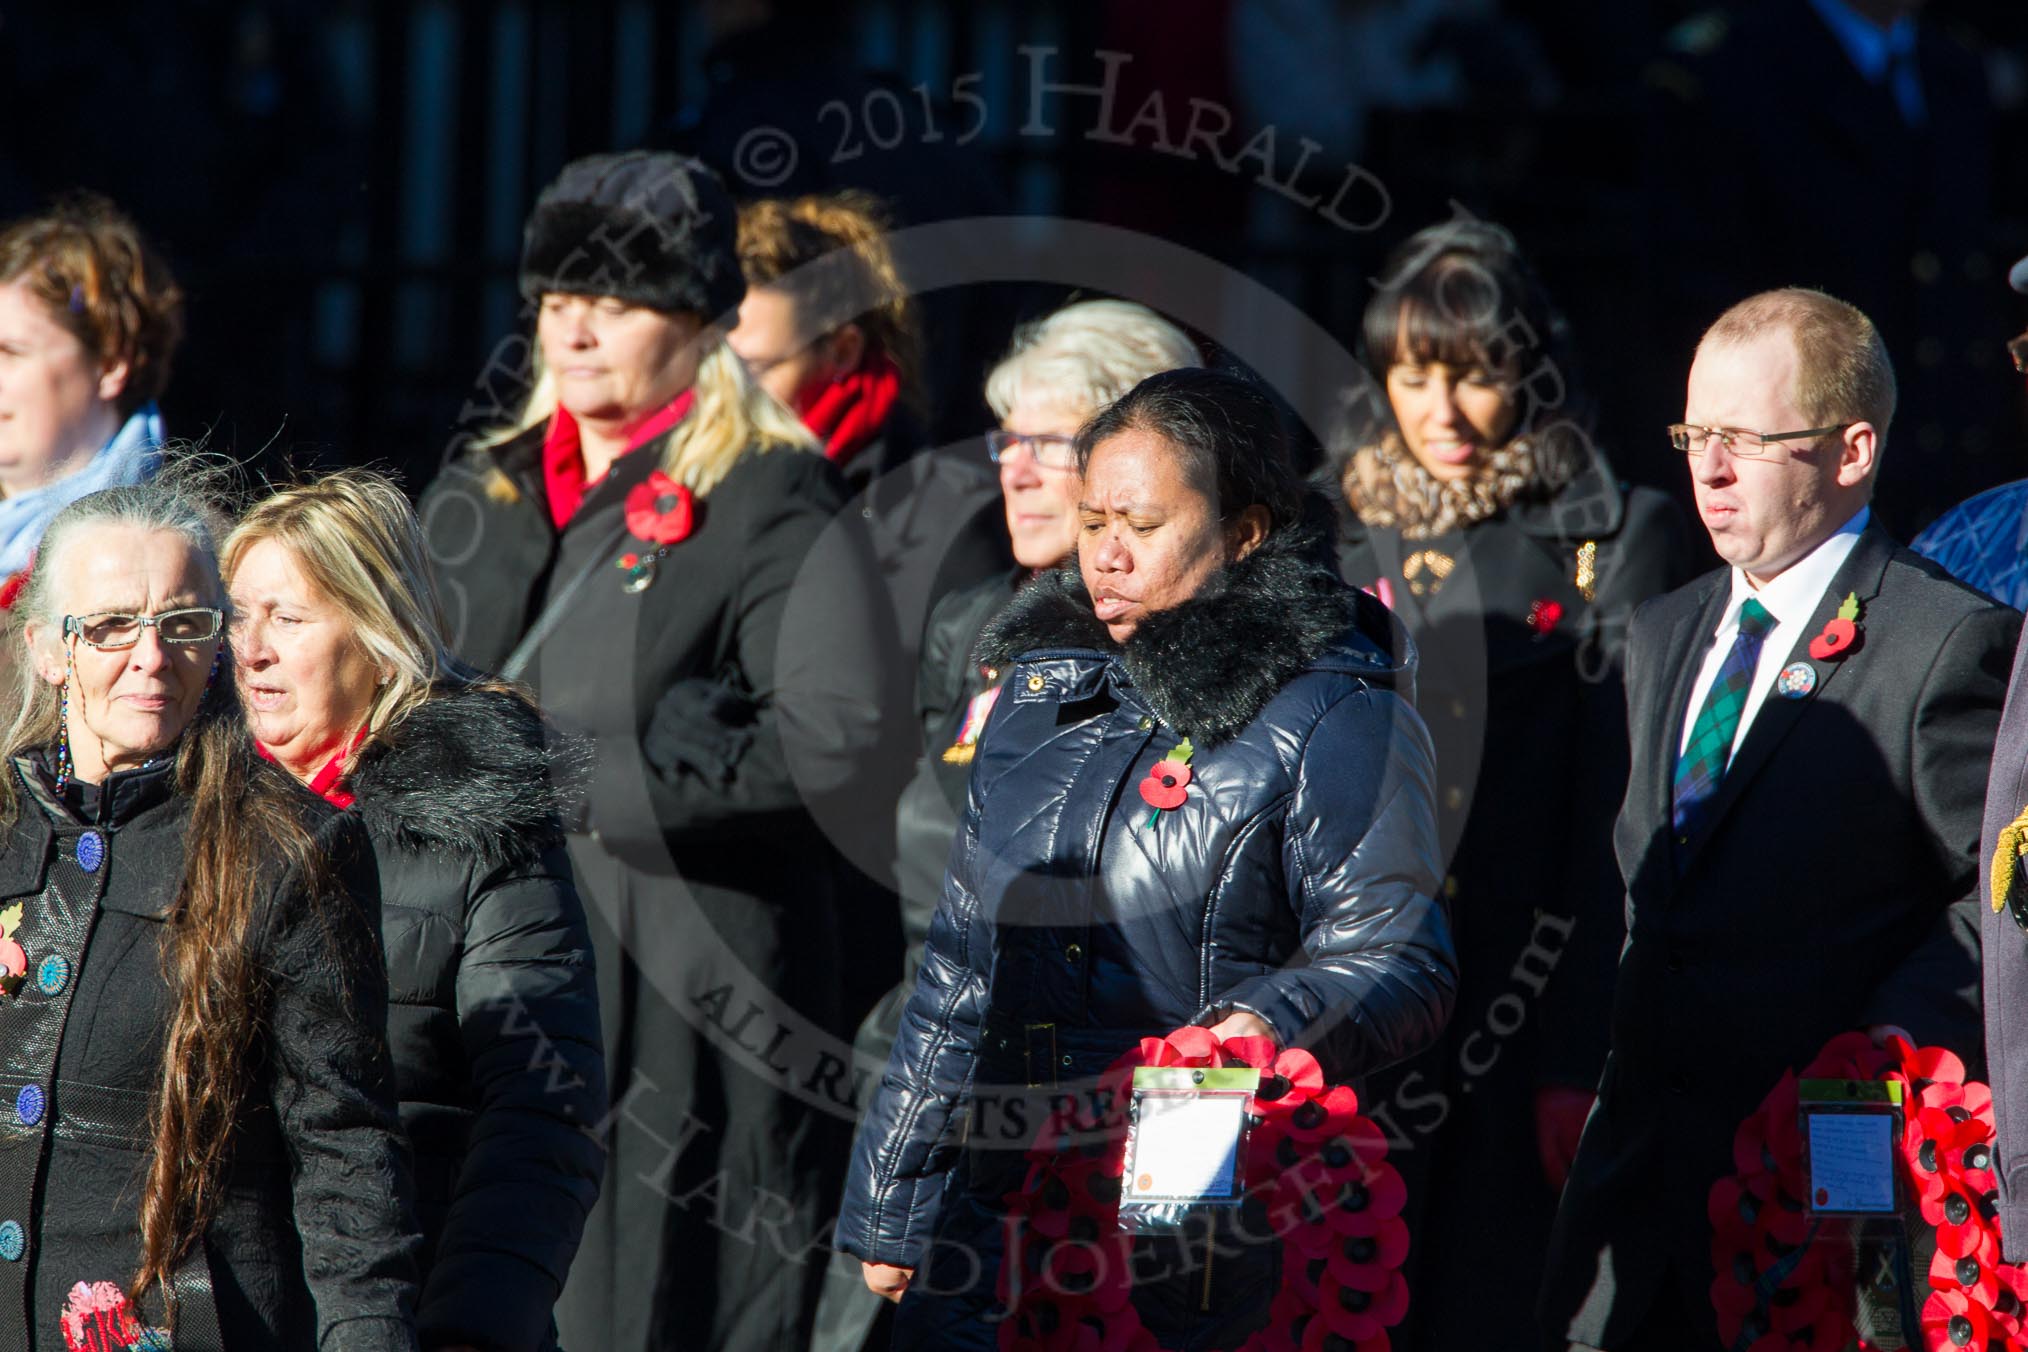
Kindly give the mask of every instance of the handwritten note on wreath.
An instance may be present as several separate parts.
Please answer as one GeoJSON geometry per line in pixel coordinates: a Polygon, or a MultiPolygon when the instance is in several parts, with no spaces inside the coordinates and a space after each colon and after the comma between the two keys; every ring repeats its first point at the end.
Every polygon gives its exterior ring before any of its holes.
{"type": "Polygon", "coordinates": [[[1887,1113],[1807,1113],[1811,1201],[1816,1212],[1889,1214],[1895,1210],[1894,1179],[1894,1117],[1887,1113]]]}

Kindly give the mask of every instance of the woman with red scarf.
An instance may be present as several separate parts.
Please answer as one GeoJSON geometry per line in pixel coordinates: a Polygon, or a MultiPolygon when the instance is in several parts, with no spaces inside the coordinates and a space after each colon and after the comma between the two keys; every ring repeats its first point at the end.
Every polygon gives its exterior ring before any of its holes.
{"type": "Polygon", "coordinates": [[[737,245],[748,288],[729,341],[763,389],[795,411],[856,488],[921,448],[918,321],[884,238],[887,224],[874,197],[851,193],[756,201],[740,209],[737,245]]]}
{"type": "Polygon", "coordinates": [[[737,245],[747,289],[728,343],[742,358],[757,384],[797,414],[844,477],[867,524],[904,643],[912,649],[934,603],[947,592],[1003,573],[1012,563],[1001,526],[997,483],[968,444],[947,454],[924,447],[919,321],[887,239],[888,221],[878,199],[861,192],[750,202],[740,209],[737,245]]]}

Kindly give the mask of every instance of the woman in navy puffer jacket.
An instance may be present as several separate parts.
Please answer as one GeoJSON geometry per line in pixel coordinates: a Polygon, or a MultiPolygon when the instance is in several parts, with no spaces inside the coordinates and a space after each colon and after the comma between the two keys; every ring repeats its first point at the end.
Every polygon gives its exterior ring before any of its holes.
{"type": "MultiPolygon", "coordinates": [[[[1151,377],[1089,423],[1077,439],[1083,484],[1077,557],[1029,587],[983,634],[979,659],[1011,670],[978,749],[964,821],[899,1040],[859,1133],[838,1234],[839,1247],[861,1259],[873,1289],[900,1299],[896,1346],[992,1346],[1007,1207],[1050,1101],[1081,1091],[1137,1040],[1189,1024],[1311,1048],[1335,1081],[1356,1077],[1428,1046],[1445,1022],[1456,981],[1452,944],[1442,909],[1429,735],[1412,706],[1412,658],[1375,604],[1340,582],[1297,482],[1273,404],[1253,385],[1213,371],[1182,370],[1151,377]],[[1159,812],[1137,789],[1186,736],[1193,750],[1182,802],[1159,812]]],[[[1177,1272],[1145,1241],[1136,1256],[1135,1306],[1163,1346],[1225,1346],[1265,1318],[1278,1254],[1271,1245],[1202,1271],[1177,1272]]]]}

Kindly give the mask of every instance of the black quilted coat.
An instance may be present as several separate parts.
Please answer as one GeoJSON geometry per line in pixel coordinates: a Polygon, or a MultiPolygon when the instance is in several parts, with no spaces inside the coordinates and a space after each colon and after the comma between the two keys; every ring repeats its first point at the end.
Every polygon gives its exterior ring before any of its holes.
{"type": "MultiPolygon", "coordinates": [[[[1358,599],[1320,559],[1315,539],[1286,530],[1216,576],[1195,599],[1146,620],[1122,648],[1107,639],[1073,565],[1040,577],[986,628],[980,660],[1013,665],[976,755],[965,815],[897,1046],[858,1134],[837,1244],[863,1260],[917,1267],[917,1280],[899,1313],[897,1345],[989,1345],[1006,1192],[1018,1187],[1038,1119],[997,1087],[1083,1084],[1138,1039],[1246,1009],[1267,1020],[1280,1042],[1311,1045],[1335,1079],[1351,1078],[1428,1046],[1444,1024],[1455,984],[1451,939],[1441,905],[1430,740],[1406,693],[1413,668],[1362,632],[1358,599]],[[1185,801],[1155,821],[1136,787],[1186,734],[1196,747],[1185,801]],[[933,1241],[922,1220],[941,1195],[933,1241]]],[[[1220,1262],[1209,1315],[1199,1314],[1198,1278],[1138,1283],[1135,1300],[1163,1345],[1189,1345],[1263,1317],[1272,1282],[1255,1263],[1220,1262]]]]}
{"type": "Polygon", "coordinates": [[[364,750],[349,783],[379,861],[390,1000],[388,1029],[404,1126],[413,1148],[426,1271],[418,1324],[425,1346],[443,1342],[506,1350],[553,1346],[551,1314],[599,1187],[604,1156],[590,1131],[606,1109],[603,1049],[590,938],[563,841],[539,715],[526,701],[498,689],[445,687],[364,750]]]}

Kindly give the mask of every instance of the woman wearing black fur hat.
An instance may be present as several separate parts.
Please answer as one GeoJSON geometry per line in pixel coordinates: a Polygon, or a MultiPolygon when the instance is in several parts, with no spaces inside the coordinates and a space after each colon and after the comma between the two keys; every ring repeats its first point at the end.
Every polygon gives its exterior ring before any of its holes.
{"type": "Polygon", "coordinates": [[[1385,393],[1360,407],[1330,474],[1342,518],[1340,565],[1347,580],[1384,598],[1413,634],[1423,658],[1419,705],[1435,739],[1447,894],[1459,944],[1458,1012],[1440,1046],[1368,1084],[1366,1106],[1396,1137],[1416,1241],[1407,1269],[1415,1300],[1398,1344],[1419,1349],[1476,1347],[1484,1341],[1483,1307],[1444,1297],[1468,1288],[1495,1308],[1530,1309],[1554,1205],[1603,1065],[1624,895],[1610,846],[1610,827],[1625,787],[1627,743],[1618,661],[1634,606],[1688,578],[1688,542],[1681,518],[1664,494],[1624,486],[1582,429],[1583,405],[1562,321],[1510,237],[1495,226],[1465,220],[1416,233],[1393,255],[1365,315],[1364,347],[1385,393]]]}
{"type": "Polygon", "coordinates": [[[836,520],[845,497],[839,476],[792,414],[756,387],[724,339],[744,291],[731,198],[705,167],[673,155],[633,153],[577,160],[542,194],[526,231],[521,288],[538,306],[539,377],[512,428],[462,453],[426,492],[421,511],[460,657],[538,689],[546,713],[594,747],[591,789],[569,824],[571,856],[593,926],[613,1107],[594,1127],[607,1148],[607,1181],[557,1313],[564,1345],[572,1349],[777,1349],[805,1343],[826,1266],[808,1252],[826,1233],[852,1109],[839,999],[838,842],[882,859],[892,852],[891,814],[878,836],[835,829],[872,799],[861,776],[902,730],[893,626],[858,514],[836,520]]]}
{"type": "MultiPolygon", "coordinates": [[[[896,1047],[860,1132],[837,1238],[877,1290],[901,1297],[896,1346],[993,1347],[1008,1194],[1021,1190],[1039,1114],[1010,1114],[1007,1085],[1074,1092],[1140,1039],[1190,1024],[1312,1048],[1335,1080],[1363,1074],[1429,1045],[1445,1022],[1454,983],[1451,943],[1440,900],[1429,735],[1398,685],[1412,680],[1412,661],[1396,660],[1385,625],[1330,571],[1321,534],[1305,524],[1305,504],[1272,403],[1259,389],[1221,373],[1181,369],[1147,379],[1081,429],[1076,442],[1083,477],[1076,558],[1039,578],[986,628],[980,657],[1011,672],[978,745],[961,835],[896,1047]],[[1133,787],[1188,740],[1190,776],[1179,801],[1150,805],[1133,787]],[[933,1235],[921,1222],[941,1197],[933,1235]]],[[[1143,1324],[1161,1346],[1234,1346],[1266,1317],[1276,1254],[1261,1249],[1132,1287],[1143,1324]]]]}
{"type": "Polygon", "coordinates": [[[449,656],[419,527],[401,489],[372,472],[345,471],[273,495],[250,510],[227,541],[222,560],[234,607],[234,651],[246,715],[263,752],[334,805],[358,811],[376,848],[390,991],[389,1035],[404,1127],[413,1150],[426,1273],[418,1329],[430,1348],[543,1349],[555,1346],[551,1315],[604,1169],[602,1153],[582,1128],[605,1112],[603,1053],[589,935],[568,865],[539,714],[513,691],[476,680],[449,656]]]}

